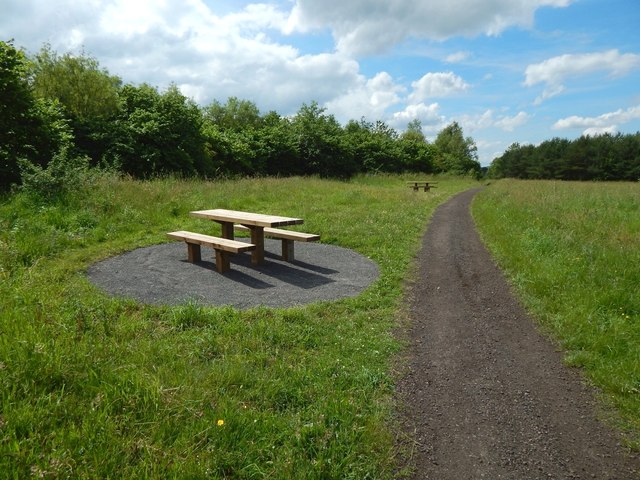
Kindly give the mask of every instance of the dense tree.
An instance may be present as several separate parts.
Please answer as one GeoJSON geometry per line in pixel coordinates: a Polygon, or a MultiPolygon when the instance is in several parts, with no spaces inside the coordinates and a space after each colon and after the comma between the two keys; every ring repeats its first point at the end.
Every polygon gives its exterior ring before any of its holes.
{"type": "Polygon", "coordinates": [[[400,137],[400,146],[404,155],[403,170],[428,173],[433,172],[433,162],[440,154],[437,148],[433,145],[428,144],[423,132],[420,120],[415,119],[408,124],[407,128],[400,137]]]}
{"type": "Polygon", "coordinates": [[[57,101],[63,106],[65,114],[74,132],[76,148],[91,157],[94,163],[98,163],[115,139],[111,121],[117,116],[119,109],[119,90],[122,82],[119,77],[110,75],[106,69],[102,69],[96,59],[83,53],[79,55],[66,53],[60,56],[46,44],[34,58],[32,76],[33,91],[36,96],[50,101],[57,101]]]}
{"type": "Polygon", "coordinates": [[[121,91],[121,102],[120,113],[115,123],[119,141],[113,145],[109,152],[111,156],[118,159],[124,171],[135,176],[142,177],[166,173],[177,173],[188,176],[193,175],[209,176],[215,174],[212,162],[205,156],[205,139],[202,133],[202,116],[199,107],[183,95],[175,85],[162,94],[154,87],[144,84],[138,87],[127,84],[121,91]]]}
{"type": "Polygon", "coordinates": [[[257,165],[260,173],[268,175],[286,176],[303,174],[304,170],[298,151],[298,144],[290,121],[286,118],[281,117],[275,112],[270,112],[263,118],[262,127],[256,131],[255,145],[257,165]]]}
{"type": "Polygon", "coordinates": [[[107,70],[101,69],[97,60],[84,54],[80,55],[74,55],[67,53],[61,56],[51,50],[46,44],[35,57],[32,81],[34,92],[39,97],[58,100],[73,118],[86,122],[95,119],[106,119],[111,118],[118,112],[118,91],[121,85],[121,80],[116,76],[110,75],[107,70]]]}
{"type": "Polygon", "coordinates": [[[249,128],[260,128],[262,121],[259,110],[253,102],[239,99],[235,97],[229,97],[225,105],[217,101],[213,101],[209,106],[205,107],[204,112],[205,119],[213,123],[222,129],[239,130],[243,130],[249,128]]]}
{"type": "MultiPolygon", "coordinates": [[[[401,135],[383,121],[351,121],[344,127],[315,102],[303,105],[294,117],[285,118],[272,111],[263,117],[254,103],[231,96],[225,103],[215,101],[203,109],[188,99],[174,85],[162,93],[150,85],[122,85],[120,79],[100,67],[97,60],[87,55],[57,54],[46,44],[31,62],[9,43],[3,43],[1,52],[0,91],[2,95],[0,161],[3,185],[18,180],[18,159],[25,158],[36,167],[29,169],[37,183],[48,174],[47,165],[55,153],[60,160],[90,157],[93,166],[103,161],[120,167],[123,172],[142,178],[165,173],[175,173],[186,176],[257,175],[319,175],[325,177],[348,178],[359,172],[448,171],[463,173],[479,170],[475,145],[472,139],[464,137],[461,129],[455,122],[442,132],[435,145],[426,142],[419,120],[412,121],[401,135]]],[[[56,168],[67,163],[58,161],[56,168]]]]}
{"type": "Polygon", "coordinates": [[[437,136],[434,143],[438,150],[440,155],[436,162],[436,168],[441,171],[446,171],[458,174],[471,174],[479,177],[481,171],[481,167],[478,160],[476,144],[471,137],[464,137],[463,130],[457,122],[453,122],[442,130],[437,136]]]}
{"type": "Polygon", "coordinates": [[[543,142],[539,146],[513,144],[499,157],[493,160],[488,175],[494,178],[501,178],[505,177],[535,179],[590,180],[626,180],[635,181],[640,179],[640,132],[633,135],[614,135],[582,136],[572,141],[556,138],[543,142]]]}
{"type": "Polygon", "coordinates": [[[319,107],[315,101],[309,105],[304,103],[292,121],[292,127],[296,136],[296,146],[304,169],[303,174],[318,174],[323,177],[331,177],[348,178],[357,172],[357,166],[351,153],[342,139],[342,129],[334,116],[325,114],[325,109],[319,107]]]}
{"type": "Polygon", "coordinates": [[[358,171],[373,172],[389,172],[401,170],[402,156],[397,141],[398,136],[396,131],[383,122],[379,121],[375,123],[369,122],[362,118],[359,122],[352,120],[346,125],[344,135],[345,141],[357,167],[358,171]]]}
{"type": "Polygon", "coordinates": [[[30,66],[25,54],[14,47],[12,42],[0,42],[0,189],[5,189],[13,183],[18,183],[20,179],[18,160],[23,159],[37,165],[46,165],[56,151],[64,145],[68,145],[72,139],[71,131],[57,102],[40,101],[35,98],[28,80],[30,66]]]}

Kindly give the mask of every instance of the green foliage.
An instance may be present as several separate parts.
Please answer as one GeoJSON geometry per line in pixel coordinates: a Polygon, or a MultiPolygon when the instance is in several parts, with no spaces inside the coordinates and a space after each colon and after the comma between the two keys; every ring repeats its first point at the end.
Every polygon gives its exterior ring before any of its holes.
{"type": "MultiPolygon", "coordinates": [[[[101,67],[96,59],[83,53],[58,55],[46,44],[29,64],[23,53],[16,51],[11,44],[3,44],[3,96],[6,100],[1,124],[5,137],[0,145],[0,170],[3,174],[2,189],[19,180],[18,159],[23,158],[29,163],[45,168],[55,152],[66,151],[88,156],[92,166],[117,166],[123,172],[140,179],[167,174],[203,178],[275,175],[279,176],[318,175],[324,178],[348,179],[361,172],[384,173],[450,171],[466,173],[476,165],[457,154],[456,140],[462,133],[459,128],[448,132],[448,141],[442,143],[448,150],[442,150],[426,141],[419,120],[412,121],[402,136],[383,122],[351,121],[345,128],[315,102],[304,104],[293,118],[282,118],[274,111],[262,116],[254,103],[231,96],[224,104],[217,101],[202,109],[185,97],[174,84],[164,93],[147,84],[122,86],[120,79],[101,67]]],[[[475,144],[470,138],[462,139],[465,155],[475,156],[475,144]]]]}
{"type": "Polygon", "coordinates": [[[114,120],[119,111],[119,91],[122,83],[118,77],[110,75],[106,69],[102,69],[96,59],[83,53],[76,55],[69,53],[60,56],[46,44],[34,58],[31,79],[35,97],[59,104],[73,131],[75,149],[90,157],[94,166],[104,160],[105,153],[114,140],[114,120]]]}
{"type": "Polygon", "coordinates": [[[97,60],[84,54],[75,56],[69,53],[59,56],[46,44],[35,57],[32,75],[33,90],[36,96],[50,100],[56,100],[61,103],[72,118],[85,122],[97,119],[107,120],[113,117],[118,111],[118,91],[122,82],[118,77],[110,75],[105,69],[101,69],[97,60]]]}
{"type": "Polygon", "coordinates": [[[253,102],[239,99],[235,97],[230,97],[224,105],[217,101],[212,102],[210,105],[204,108],[203,114],[206,120],[216,125],[223,130],[242,130],[252,128],[259,128],[262,122],[259,110],[253,102]]]}
{"type": "Polygon", "coordinates": [[[606,134],[592,137],[584,136],[572,141],[556,138],[543,142],[538,146],[513,144],[499,157],[494,160],[489,169],[489,175],[494,178],[585,180],[612,180],[637,181],[640,177],[640,133],[623,135],[619,133],[615,135],[606,134]]]}
{"type": "Polygon", "coordinates": [[[20,179],[18,162],[22,159],[44,166],[49,160],[54,152],[69,144],[72,139],[72,133],[57,102],[44,101],[35,99],[28,81],[29,71],[29,63],[23,52],[15,49],[12,43],[0,42],[0,190],[7,189],[12,183],[19,183],[20,179]]]}
{"type": "Polygon", "coordinates": [[[124,172],[139,178],[144,178],[160,174],[175,173],[187,176],[201,175],[208,176],[214,173],[212,164],[205,155],[205,140],[201,132],[202,118],[199,108],[182,94],[175,85],[162,94],[155,88],[144,84],[138,87],[127,85],[121,90],[121,108],[114,127],[117,132],[117,143],[110,148],[109,153],[112,157],[117,158],[124,172]]]}
{"type": "Polygon", "coordinates": [[[0,205],[0,470],[6,478],[212,478],[335,479],[393,478],[395,471],[392,359],[399,346],[392,335],[403,286],[427,219],[439,203],[473,184],[469,180],[449,179],[433,194],[417,195],[405,186],[406,177],[380,175],[357,177],[348,182],[314,178],[260,179],[208,182],[167,178],[146,181],[101,176],[79,203],[58,202],[36,208],[24,191],[0,205]],[[127,250],[164,241],[164,231],[198,227],[187,211],[214,205],[302,216],[310,231],[320,232],[324,241],[354,249],[379,264],[381,277],[357,298],[287,309],[258,308],[242,311],[227,307],[205,307],[193,302],[173,307],[155,307],[107,297],[87,282],[84,272],[94,262],[127,250]]]}
{"type": "Polygon", "coordinates": [[[437,146],[428,143],[423,133],[421,123],[417,118],[409,123],[407,129],[400,137],[400,145],[404,154],[405,161],[404,170],[419,172],[431,173],[434,169],[434,161],[440,156],[440,152],[437,146]]]}
{"type": "Polygon", "coordinates": [[[55,200],[60,200],[71,193],[76,193],[87,186],[87,182],[91,177],[88,158],[71,154],[66,148],[55,155],[45,168],[25,160],[20,161],[21,179],[21,190],[34,198],[48,202],[55,200]]]}
{"type": "Polygon", "coordinates": [[[440,155],[436,162],[436,167],[438,171],[464,175],[469,174],[475,177],[479,177],[481,173],[481,167],[477,157],[477,148],[474,141],[471,137],[464,137],[463,130],[457,122],[453,122],[442,130],[437,136],[434,143],[438,150],[440,155]]]}
{"type": "Polygon", "coordinates": [[[12,43],[0,42],[0,188],[5,188],[18,180],[18,174],[17,159],[29,152],[24,146],[32,129],[27,125],[37,123],[37,118],[34,114],[34,102],[26,79],[27,69],[26,59],[24,53],[14,48],[12,43]]]}
{"type": "Polygon", "coordinates": [[[375,123],[369,122],[363,118],[358,122],[350,120],[345,129],[345,138],[350,150],[364,172],[402,172],[402,153],[397,140],[398,136],[396,131],[383,122],[379,121],[375,123]]]}
{"type": "Polygon", "coordinates": [[[640,447],[640,363],[637,356],[640,351],[640,297],[637,292],[640,281],[640,187],[637,183],[593,183],[502,180],[480,193],[473,205],[474,217],[483,237],[503,268],[507,271],[520,296],[548,332],[562,344],[568,365],[582,367],[593,382],[602,392],[606,401],[616,407],[632,442],[640,447]]]}
{"type": "Polygon", "coordinates": [[[349,178],[355,174],[358,169],[352,154],[344,146],[341,127],[333,115],[325,115],[325,108],[320,108],[316,102],[312,102],[310,105],[304,104],[292,120],[292,127],[297,140],[296,145],[299,156],[304,169],[303,174],[318,174],[322,177],[349,178]]]}

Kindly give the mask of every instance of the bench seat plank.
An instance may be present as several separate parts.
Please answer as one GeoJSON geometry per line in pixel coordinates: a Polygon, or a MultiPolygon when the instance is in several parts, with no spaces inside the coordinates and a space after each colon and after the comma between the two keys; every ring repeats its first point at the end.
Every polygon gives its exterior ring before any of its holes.
{"type": "Polygon", "coordinates": [[[186,231],[167,232],[167,237],[177,240],[181,240],[187,242],[188,254],[188,261],[192,263],[201,261],[201,251],[200,246],[207,246],[211,247],[215,250],[216,260],[216,268],[219,273],[224,273],[230,270],[230,261],[229,254],[253,250],[256,248],[256,245],[198,233],[186,231]]]}
{"type": "MultiPolygon", "coordinates": [[[[265,237],[280,239],[282,242],[282,256],[283,260],[290,262],[295,259],[294,241],[299,241],[306,242],[317,241],[320,239],[320,235],[316,234],[312,234],[290,230],[279,229],[275,228],[266,227],[263,229],[265,237]]],[[[243,225],[235,224],[234,229],[241,231],[251,231],[251,228],[243,225]]]]}
{"type": "Polygon", "coordinates": [[[253,250],[255,246],[247,243],[203,234],[185,231],[178,231],[167,233],[167,236],[174,239],[211,247],[215,249],[220,249],[232,253],[238,253],[246,251],[253,250]]]}
{"type": "MultiPolygon", "coordinates": [[[[267,237],[307,242],[312,241],[316,241],[320,239],[320,235],[288,230],[274,228],[264,227],[264,235],[267,237]]],[[[234,225],[234,229],[241,231],[249,232],[251,229],[243,225],[234,225]]]]}

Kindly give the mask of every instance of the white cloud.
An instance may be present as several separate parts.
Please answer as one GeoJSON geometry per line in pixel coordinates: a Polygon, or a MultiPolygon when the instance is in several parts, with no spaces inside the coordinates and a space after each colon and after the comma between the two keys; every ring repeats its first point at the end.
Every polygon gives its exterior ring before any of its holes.
{"type": "Polygon", "coordinates": [[[384,51],[410,37],[442,40],[456,36],[498,35],[511,26],[532,27],[535,11],[544,6],[566,7],[574,0],[493,0],[489,2],[481,0],[420,1],[408,0],[297,0],[288,21],[287,32],[299,31],[304,32],[314,29],[331,28],[338,50],[355,54],[369,54],[384,51]]]}
{"type": "Polygon", "coordinates": [[[584,136],[592,136],[590,137],[598,136],[606,134],[615,134],[618,130],[616,124],[608,127],[595,127],[586,129],[583,133],[584,136]]]}
{"type": "Polygon", "coordinates": [[[414,90],[409,97],[410,101],[416,103],[420,102],[428,98],[446,97],[458,93],[466,91],[469,87],[462,78],[450,72],[444,73],[428,73],[419,80],[411,83],[414,90]]]}
{"type": "Polygon", "coordinates": [[[442,129],[445,125],[445,117],[440,112],[440,106],[437,102],[429,105],[422,103],[408,105],[404,110],[394,113],[390,122],[393,128],[404,129],[409,122],[416,119],[420,120],[423,127],[423,131],[434,133],[442,129]]]}
{"type": "Polygon", "coordinates": [[[273,109],[284,115],[294,112],[304,102],[317,101],[322,104],[364,83],[355,60],[339,53],[325,53],[306,55],[290,45],[273,40],[270,36],[279,37],[291,13],[271,4],[251,4],[223,15],[215,14],[216,3],[210,7],[202,0],[88,0],[81,2],[74,0],[6,0],[0,20],[0,35],[16,38],[16,45],[35,52],[47,41],[57,53],[82,50],[100,60],[100,65],[129,83],[148,83],[163,89],[171,83],[177,84],[183,92],[203,104],[233,96],[256,102],[263,110],[273,109]]]}
{"type": "Polygon", "coordinates": [[[545,84],[545,88],[542,94],[536,100],[536,105],[565,91],[564,83],[568,78],[584,76],[599,71],[607,72],[613,76],[622,76],[635,69],[640,68],[640,55],[634,54],[622,54],[616,49],[606,51],[583,54],[568,54],[554,57],[537,64],[531,64],[526,68],[524,85],[533,86],[539,83],[545,84]]]}
{"type": "Polygon", "coordinates": [[[496,118],[494,111],[489,109],[482,113],[475,115],[463,115],[459,118],[459,122],[465,131],[472,132],[479,130],[496,127],[502,130],[510,132],[514,130],[518,127],[526,123],[529,119],[530,115],[522,111],[513,116],[500,116],[496,118]]]}
{"type": "Polygon", "coordinates": [[[402,102],[401,96],[405,90],[401,85],[396,84],[391,76],[385,72],[380,72],[371,79],[367,79],[362,76],[347,90],[342,94],[329,101],[325,105],[330,112],[335,115],[337,119],[343,122],[362,117],[372,120],[385,119],[387,109],[402,102]]]}
{"type": "Polygon", "coordinates": [[[466,51],[461,51],[448,55],[444,60],[448,63],[459,63],[465,61],[470,55],[470,53],[466,51]]]}
{"type": "Polygon", "coordinates": [[[530,115],[522,111],[514,116],[510,117],[503,117],[496,121],[494,125],[505,131],[512,132],[518,127],[526,123],[529,119],[530,115]]]}
{"type": "Polygon", "coordinates": [[[463,115],[457,120],[465,132],[466,133],[488,128],[492,126],[495,122],[493,110],[489,109],[484,112],[480,114],[472,115],[463,115]]]}
{"type": "Polygon", "coordinates": [[[640,104],[625,110],[620,109],[616,111],[607,113],[594,117],[589,117],[571,116],[557,121],[552,128],[557,130],[566,129],[585,129],[583,134],[588,135],[617,132],[619,124],[623,124],[640,119],[640,104]]]}

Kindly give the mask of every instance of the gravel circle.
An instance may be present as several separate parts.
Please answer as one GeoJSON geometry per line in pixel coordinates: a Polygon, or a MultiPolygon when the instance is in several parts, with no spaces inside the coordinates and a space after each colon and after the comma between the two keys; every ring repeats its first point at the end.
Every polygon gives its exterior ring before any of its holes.
{"type": "Polygon", "coordinates": [[[620,434],[601,422],[596,390],[586,383],[579,370],[566,367],[559,349],[538,332],[535,322],[516,300],[505,278],[480,240],[470,213],[470,205],[476,189],[458,195],[437,209],[430,223],[417,259],[419,275],[410,287],[410,325],[405,333],[408,344],[405,375],[398,382],[399,399],[403,407],[401,419],[414,452],[411,464],[415,470],[414,479],[637,479],[640,466],[639,455],[622,447],[620,434]]]}
{"type": "MultiPolygon", "coordinates": [[[[137,249],[95,264],[88,269],[88,278],[92,283],[113,296],[129,298],[148,304],[163,305],[176,305],[192,301],[202,305],[217,306],[228,305],[241,309],[263,306],[282,308],[357,296],[379,277],[379,268],[372,260],[349,249],[318,243],[296,243],[294,262],[283,262],[280,257],[281,241],[265,239],[265,264],[257,267],[252,266],[250,253],[231,255],[231,271],[221,275],[216,271],[214,250],[202,247],[202,262],[188,263],[187,258],[187,248],[184,242],[165,243],[137,249]]],[[[239,241],[249,241],[240,237],[239,241]]]]}

